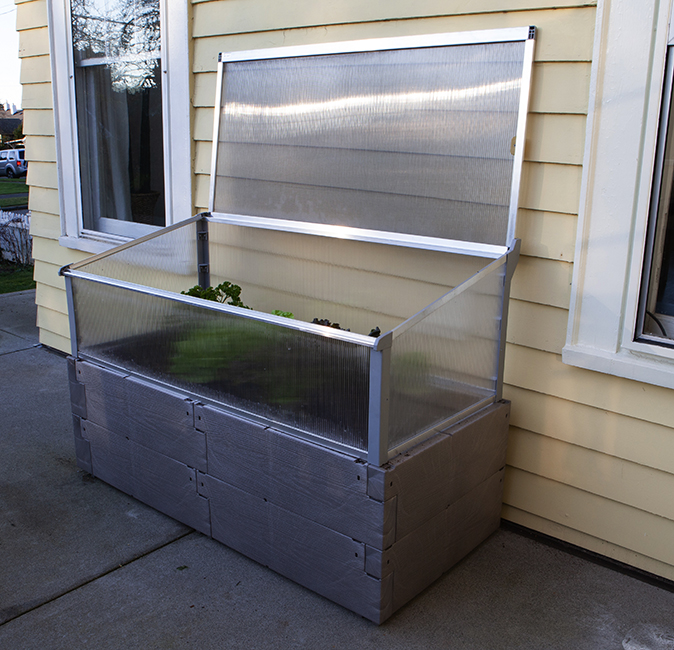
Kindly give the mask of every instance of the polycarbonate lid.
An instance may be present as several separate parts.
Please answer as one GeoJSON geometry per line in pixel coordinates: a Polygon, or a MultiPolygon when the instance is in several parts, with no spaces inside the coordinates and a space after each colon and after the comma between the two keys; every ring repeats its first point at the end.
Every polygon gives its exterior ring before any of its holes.
{"type": "Polygon", "coordinates": [[[210,211],[232,223],[449,250],[464,249],[491,256],[510,245],[514,235],[535,32],[534,27],[386,39],[221,54],[218,75],[210,211]]]}

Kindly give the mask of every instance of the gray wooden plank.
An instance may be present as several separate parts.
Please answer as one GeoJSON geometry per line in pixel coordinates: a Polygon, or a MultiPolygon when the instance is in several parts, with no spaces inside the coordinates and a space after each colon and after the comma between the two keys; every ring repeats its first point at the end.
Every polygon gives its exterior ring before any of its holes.
{"type": "Polygon", "coordinates": [[[510,409],[510,403],[502,401],[472,417],[468,422],[458,424],[446,432],[451,435],[452,441],[450,464],[449,471],[452,477],[450,503],[464,495],[505,466],[505,462],[510,409]]]}
{"type": "Polygon", "coordinates": [[[500,520],[503,475],[505,470],[500,470],[474,488],[460,499],[382,552],[368,547],[366,551],[366,571],[376,577],[386,576],[392,573],[394,589],[393,600],[393,611],[397,610],[425,589],[476,547],[498,528],[500,520]]]}
{"type": "Polygon", "coordinates": [[[131,444],[128,437],[113,432],[89,420],[81,420],[81,433],[83,438],[89,442],[91,455],[92,474],[107,483],[128,494],[133,495],[135,489],[131,458],[131,444]]]}
{"type": "Polygon", "coordinates": [[[253,422],[233,416],[212,406],[197,405],[195,409],[195,425],[206,432],[208,453],[208,473],[218,479],[247,492],[372,546],[384,548],[392,543],[395,537],[395,501],[380,502],[370,498],[367,493],[367,465],[354,458],[270,428],[266,429],[253,422]]]}
{"type": "Polygon", "coordinates": [[[509,403],[501,402],[483,409],[465,420],[391,460],[387,465],[383,489],[385,497],[398,493],[396,531],[396,539],[401,539],[467,493],[504,465],[507,440],[509,403]]]}
{"type": "Polygon", "coordinates": [[[72,356],[68,356],[66,359],[68,375],[69,381],[73,382],[77,382],[76,359],[72,356]]]}
{"type": "Polygon", "coordinates": [[[91,474],[93,473],[93,470],[91,458],[91,450],[89,441],[83,438],[81,428],[81,418],[77,415],[73,414],[72,418],[73,420],[74,439],[75,443],[76,459],[78,467],[91,474]]]}
{"type": "Polygon", "coordinates": [[[502,468],[448,508],[449,536],[447,568],[451,567],[486,539],[499,528],[501,516],[504,470],[502,468]]]}
{"type": "Polygon", "coordinates": [[[397,542],[382,555],[383,571],[393,571],[393,607],[395,611],[425,589],[436,580],[449,568],[448,551],[449,540],[448,529],[448,509],[446,509],[397,542]]]}
{"type": "Polygon", "coordinates": [[[158,452],[199,470],[207,471],[206,442],[205,435],[194,428],[194,403],[185,395],[161,386],[154,385],[134,377],[127,377],[125,383],[127,411],[129,415],[129,433],[131,440],[143,446],[158,452]]]}
{"type": "Polygon", "coordinates": [[[85,385],[78,382],[69,381],[69,388],[71,404],[71,410],[73,414],[85,418],[87,418],[85,385]]]}
{"type": "Polygon", "coordinates": [[[204,486],[199,488],[207,491],[210,504],[212,537],[237,551],[266,566],[271,562],[272,548],[270,540],[269,505],[264,499],[246,492],[224,482],[207,475],[202,475],[204,486]]]}
{"type": "Polygon", "coordinates": [[[134,497],[156,509],[207,535],[211,534],[209,502],[197,492],[197,471],[174,459],[130,441],[131,449],[132,471],[134,478],[134,497]]]}
{"type": "Polygon", "coordinates": [[[379,502],[367,496],[367,465],[351,457],[280,432],[270,430],[269,501],[279,506],[353,538],[379,548],[384,548],[394,540],[396,510],[394,502],[379,502]]]}
{"type": "Polygon", "coordinates": [[[392,583],[388,577],[384,582],[365,574],[365,545],[339,533],[210,476],[201,474],[203,489],[210,500],[213,538],[265,565],[285,576],[376,622],[383,620],[383,616],[388,616],[392,606],[392,583]]]}
{"type": "Polygon", "coordinates": [[[205,433],[207,443],[208,473],[214,477],[257,496],[264,497],[268,496],[268,470],[269,460],[267,434],[266,428],[251,421],[233,416],[215,407],[198,404],[195,407],[195,426],[205,433]]]}
{"type": "Polygon", "coordinates": [[[77,380],[85,385],[87,419],[109,430],[114,431],[121,435],[127,435],[129,430],[129,422],[127,412],[125,375],[86,361],[78,360],[76,364],[77,380]]]}
{"type": "Polygon", "coordinates": [[[390,576],[384,582],[365,573],[365,545],[337,532],[270,503],[271,542],[274,548],[270,568],[370,620],[379,623],[390,615],[391,603],[390,595],[385,592],[391,587],[390,576]]]}

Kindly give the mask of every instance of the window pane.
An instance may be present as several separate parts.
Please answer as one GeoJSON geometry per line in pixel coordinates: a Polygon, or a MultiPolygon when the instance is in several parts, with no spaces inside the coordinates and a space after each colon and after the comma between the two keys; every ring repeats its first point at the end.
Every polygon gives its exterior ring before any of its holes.
{"type": "Polygon", "coordinates": [[[132,222],[160,226],[165,224],[161,81],[159,58],[159,1],[144,2],[136,0],[73,0],[72,8],[74,59],[83,219],[85,229],[129,235],[118,222],[132,222]]]}
{"type": "MultiPolygon", "coordinates": [[[[160,51],[160,17],[158,0],[72,0],[71,8],[73,39],[76,61],[104,56],[116,58],[136,54],[153,54],[158,58],[160,51]]],[[[126,63],[116,62],[117,66],[124,67],[126,63]]]]}

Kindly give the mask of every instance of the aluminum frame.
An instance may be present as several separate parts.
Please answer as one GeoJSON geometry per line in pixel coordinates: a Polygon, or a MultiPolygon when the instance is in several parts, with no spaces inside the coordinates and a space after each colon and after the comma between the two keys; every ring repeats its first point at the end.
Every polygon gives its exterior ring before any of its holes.
{"type": "Polygon", "coordinates": [[[209,211],[225,223],[291,232],[406,246],[420,249],[469,254],[495,258],[508,251],[515,236],[521,179],[535,45],[536,31],[535,26],[522,27],[369,39],[220,53],[218,57],[209,197],[209,211]],[[223,85],[226,64],[234,62],[391,50],[494,43],[517,41],[525,42],[515,145],[506,240],[502,246],[455,240],[349,227],[349,228],[306,222],[215,212],[215,196],[223,85]]]}

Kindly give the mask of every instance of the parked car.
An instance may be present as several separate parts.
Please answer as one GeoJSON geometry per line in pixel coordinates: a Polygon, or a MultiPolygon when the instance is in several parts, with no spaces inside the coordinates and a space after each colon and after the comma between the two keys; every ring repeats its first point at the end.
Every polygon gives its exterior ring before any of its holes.
{"type": "Polygon", "coordinates": [[[25,149],[12,149],[0,151],[0,174],[4,173],[9,178],[26,175],[27,171],[27,163],[25,159],[25,149]]]}

